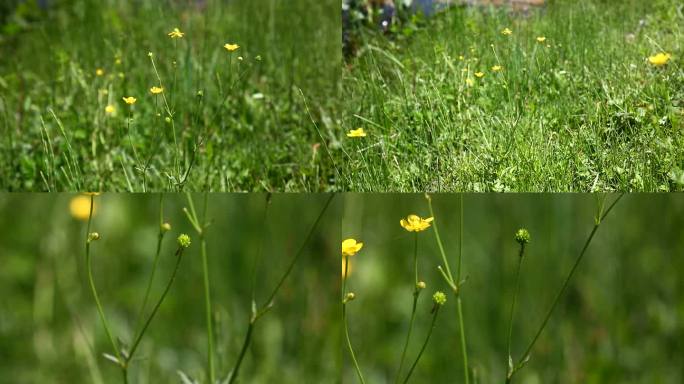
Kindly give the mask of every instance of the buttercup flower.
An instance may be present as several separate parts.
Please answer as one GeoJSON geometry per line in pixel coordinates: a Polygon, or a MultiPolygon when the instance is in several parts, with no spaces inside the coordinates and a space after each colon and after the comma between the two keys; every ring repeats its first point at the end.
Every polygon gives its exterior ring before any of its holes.
{"type": "Polygon", "coordinates": [[[507,28],[505,28],[500,32],[504,35],[511,35],[513,33],[511,29],[507,28]]]}
{"type": "Polygon", "coordinates": [[[482,72],[478,72],[474,73],[475,76],[479,78],[485,77],[483,76],[486,75],[482,72]]]}
{"type": "Polygon", "coordinates": [[[180,28],[174,28],[174,30],[167,34],[173,39],[178,38],[183,38],[185,34],[178,29],[180,28]]]}
{"type": "Polygon", "coordinates": [[[138,100],[134,97],[123,97],[123,100],[126,104],[131,105],[135,104],[137,101],[138,100]]]}
{"type": "Polygon", "coordinates": [[[351,138],[364,137],[366,137],[366,134],[362,127],[357,129],[353,129],[349,131],[346,135],[351,138]]]}
{"type": "Polygon", "coordinates": [[[224,45],[224,48],[230,52],[232,52],[240,48],[241,47],[237,44],[232,44],[228,43],[224,45]]]}
{"type": "Polygon", "coordinates": [[[540,43],[542,43],[546,41],[546,37],[542,36],[540,36],[536,38],[536,41],[540,43]]]}
{"type": "Polygon", "coordinates": [[[96,70],[96,76],[102,76],[106,73],[105,72],[103,69],[99,68],[97,69],[96,70]]]}
{"type": "Polygon", "coordinates": [[[649,63],[655,66],[662,66],[668,63],[668,62],[671,58],[671,54],[662,52],[655,55],[649,57],[648,59],[649,63]]]}
{"type": "Polygon", "coordinates": [[[165,90],[161,87],[155,87],[157,86],[153,87],[150,90],[151,93],[156,95],[161,93],[165,90]]]}
{"type": "Polygon", "coordinates": [[[466,85],[471,86],[475,85],[474,84],[474,80],[471,78],[467,78],[465,82],[466,82],[466,85]]]}
{"type": "Polygon", "coordinates": [[[115,106],[111,105],[107,105],[105,108],[105,113],[108,115],[112,116],[116,114],[116,110],[115,106]]]}
{"type": "Polygon", "coordinates": [[[499,65],[496,65],[492,67],[491,66],[491,70],[495,72],[501,71],[503,68],[503,67],[499,65]]]}
{"type": "Polygon", "coordinates": [[[410,232],[418,232],[423,231],[430,227],[431,223],[435,218],[431,217],[424,219],[414,214],[410,214],[406,219],[401,219],[400,224],[404,229],[410,232]]]}
{"type": "Polygon", "coordinates": [[[350,239],[345,239],[342,243],[341,247],[342,249],[342,255],[348,257],[348,256],[352,256],[354,255],[361,250],[363,246],[363,242],[358,242],[354,239],[352,238],[348,238],[350,239]]]}

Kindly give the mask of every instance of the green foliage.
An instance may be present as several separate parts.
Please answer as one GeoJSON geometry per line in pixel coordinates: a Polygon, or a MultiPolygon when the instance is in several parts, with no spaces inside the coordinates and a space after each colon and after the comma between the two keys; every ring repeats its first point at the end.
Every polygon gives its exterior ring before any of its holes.
{"type": "Polygon", "coordinates": [[[332,97],[337,94],[341,61],[339,7],[335,1],[294,1],[266,0],[231,2],[208,0],[203,8],[193,2],[144,0],[138,2],[71,0],[53,8],[15,43],[0,46],[1,55],[9,59],[0,62],[0,125],[3,133],[0,147],[3,153],[0,188],[7,190],[103,190],[112,191],[197,190],[248,191],[279,190],[315,191],[336,188],[334,159],[326,152],[338,111],[332,97]],[[162,85],[168,102],[150,93],[150,87],[162,85]],[[172,39],[166,34],[176,27],[186,34],[182,39],[172,39]],[[124,96],[136,96],[137,102],[132,108],[121,101],[124,96]],[[240,44],[240,49],[229,53],[223,46],[227,43],[240,44]],[[153,52],[156,70],[147,54],[153,52]]]}
{"type": "Polygon", "coordinates": [[[344,183],[353,191],[661,191],[680,190],[679,175],[684,163],[684,131],[683,127],[684,71],[681,65],[684,17],[676,1],[645,2],[636,0],[620,2],[594,1],[553,1],[543,8],[520,14],[503,8],[455,7],[432,17],[423,28],[407,22],[414,32],[389,37],[363,29],[363,42],[344,74],[346,130],[363,127],[369,136],[345,143],[344,183]],[[664,67],[653,67],[646,58],[659,52],[670,52],[673,59],[664,67]],[[500,32],[507,27],[514,32],[507,36],[500,32]]]}

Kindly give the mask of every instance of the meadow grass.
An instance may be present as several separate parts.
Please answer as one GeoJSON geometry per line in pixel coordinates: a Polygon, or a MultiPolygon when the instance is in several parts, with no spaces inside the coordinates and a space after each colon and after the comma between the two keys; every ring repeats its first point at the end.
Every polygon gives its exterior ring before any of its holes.
{"type": "Polygon", "coordinates": [[[681,66],[684,16],[683,7],[673,0],[642,1],[556,0],[541,8],[522,13],[494,7],[454,7],[426,19],[414,17],[399,25],[388,36],[370,28],[355,32],[358,49],[349,59],[342,79],[345,92],[344,130],[363,128],[367,137],[348,138],[344,144],[345,160],[343,184],[353,191],[681,191],[684,165],[683,128],[684,71],[681,66]],[[671,54],[668,64],[655,67],[647,59],[659,53],[671,54]]]}
{"type": "Polygon", "coordinates": [[[193,1],[181,2],[176,0],[125,2],[117,1],[71,0],[58,3],[44,12],[35,11],[36,17],[23,31],[0,38],[0,123],[1,131],[0,188],[6,190],[77,191],[161,191],[165,190],[238,191],[326,191],[336,187],[335,161],[328,149],[338,107],[331,97],[338,93],[341,56],[339,5],[333,0],[318,1],[308,0],[205,1],[204,7],[193,1]],[[176,28],[185,35],[173,38],[167,34],[176,28]],[[137,98],[132,106],[123,101],[124,96],[137,98]],[[152,87],[164,88],[162,93],[151,94],[152,87]],[[225,43],[238,45],[230,51],[224,47],[225,43]]]}

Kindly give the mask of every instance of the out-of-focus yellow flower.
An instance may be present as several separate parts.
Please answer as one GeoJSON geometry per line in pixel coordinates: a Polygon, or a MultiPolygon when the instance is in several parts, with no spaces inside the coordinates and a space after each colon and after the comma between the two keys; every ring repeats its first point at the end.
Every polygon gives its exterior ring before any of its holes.
{"type": "Polygon", "coordinates": [[[474,84],[474,80],[471,78],[467,78],[465,81],[466,85],[471,86],[475,85],[474,84]]]}
{"type": "Polygon", "coordinates": [[[475,72],[474,75],[479,78],[481,78],[485,76],[486,75],[482,72],[475,72]]]}
{"type": "Polygon", "coordinates": [[[546,41],[546,37],[544,36],[538,36],[536,39],[537,42],[542,43],[546,41]]]}
{"type": "Polygon", "coordinates": [[[155,86],[150,89],[150,91],[151,93],[157,95],[155,94],[160,94],[165,90],[161,87],[157,87],[155,86]]]}
{"type": "Polygon", "coordinates": [[[174,28],[174,30],[169,33],[167,35],[173,39],[179,38],[183,38],[185,34],[178,29],[180,28],[174,28]]]}
{"type": "Polygon", "coordinates": [[[357,242],[354,238],[349,238],[342,241],[342,246],[341,244],[342,251],[342,255],[346,257],[353,256],[363,248],[363,242],[357,242]]]}
{"type": "Polygon", "coordinates": [[[96,76],[100,77],[104,75],[105,73],[104,69],[100,68],[96,69],[96,76]]]}
{"type": "Polygon", "coordinates": [[[410,214],[406,219],[400,219],[400,225],[405,229],[410,232],[418,232],[423,231],[427,229],[431,226],[431,222],[435,219],[431,217],[424,219],[414,214],[410,214]]]}
{"type": "MultiPolygon", "coordinates": [[[[83,195],[79,195],[72,198],[69,204],[69,209],[71,214],[75,219],[84,221],[89,219],[90,212],[90,208],[91,198],[87,196],[83,195]]],[[[96,213],[96,206],[94,203],[93,208],[93,215],[97,214],[96,213]]]]}
{"type": "Polygon", "coordinates": [[[116,114],[116,110],[115,106],[111,105],[107,105],[105,108],[105,113],[108,115],[113,116],[116,114]]]}
{"type": "Polygon", "coordinates": [[[353,138],[366,137],[367,135],[363,129],[364,128],[359,128],[357,129],[353,129],[349,131],[346,135],[347,135],[347,137],[353,138]]]}
{"type": "Polygon", "coordinates": [[[135,104],[137,101],[138,100],[134,97],[123,97],[123,100],[126,104],[131,105],[135,104]]]}
{"type": "Polygon", "coordinates": [[[241,47],[237,44],[234,44],[228,43],[224,45],[224,48],[230,52],[232,52],[240,48],[241,47]]]}
{"type": "Polygon", "coordinates": [[[507,28],[504,28],[501,32],[502,34],[507,36],[512,34],[513,33],[511,29],[507,28]]]}
{"type": "Polygon", "coordinates": [[[663,52],[649,57],[648,59],[649,63],[655,66],[661,66],[666,65],[671,58],[671,54],[663,52]]]}
{"type": "Polygon", "coordinates": [[[503,68],[503,67],[499,65],[496,65],[492,67],[491,66],[491,70],[495,72],[501,71],[503,68]]]}
{"type": "Polygon", "coordinates": [[[461,62],[462,61],[464,60],[464,56],[463,55],[459,55],[458,58],[461,62]]]}

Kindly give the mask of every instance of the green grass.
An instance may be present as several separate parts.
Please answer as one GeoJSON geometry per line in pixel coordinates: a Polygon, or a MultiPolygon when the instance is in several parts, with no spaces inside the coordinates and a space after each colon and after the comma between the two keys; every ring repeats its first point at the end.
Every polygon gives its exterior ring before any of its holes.
{"type": "Polygon", "coordinates": [[[496,8],[456,7],[417,24],[405,23],[390,37],[367,30],[357,35],[361,42],[355,57],[350,59],[342,81],[345,92],[345,130],[363,127],[369,136],[345,141],[344,185],[351,191],[681,191],[684,162],[684,133],[683,126],[684,72],[682,68],[684,11],[677,1],[582,1],[550,0],[546,7],[522,15],[496,8]],[[672,53],[672,61],[659,69],[649,64],[646,58],[659,52],[672,53]],[[500,32],[507,27],[514,32],[508,37],[500,32]],[[500,72],[491,71],[496,64],[504,68],[500,72]],[[536,41],[538,36],[546,37],[544,44],[536,41]],[[478,71],[485,73],[481,79],[473,75],[478,71]]]}
{"type": "Polygon", "coordinates": [[[336,188],[335,162],[326,150],[339,106],[334,100],[340,77],[341,48],[339,6],[334,0],[319,1],[307,0],[208,1],[206,10],[198,10],[192,2],[147,0],[131,3],[118,1],[66,0],[42,14],[35,10],[27,28],[0,36],[0,95],[0,188],[6,190],[76,191],[89,190],[124,191],[194,190],[247,191],[318,191],[336,188]],[[169,108],[161,96],[154,97],[149,90],[161,81],[169,108]],[[166,34],[177,26],[187,35],[174,41],[166,34]],[[132,109],[121,100],[128,95],[139,99],[132,109]],[[237,43],[241,47],[232,53],[222,48],[225,43],[237,43]],[[115,116],[104,112],[109,104],[117,110],[115,116]],[[153,53],[159,79],[147,53],[153,53]],[[105,70],[103,76],[95,75],[98,68],[105,70]]]}

